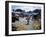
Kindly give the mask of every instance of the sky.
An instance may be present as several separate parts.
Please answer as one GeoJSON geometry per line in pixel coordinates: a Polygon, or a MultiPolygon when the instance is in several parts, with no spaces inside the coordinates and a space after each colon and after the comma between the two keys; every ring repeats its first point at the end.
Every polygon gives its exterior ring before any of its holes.
{"type": "Polygon", "coordinates": [[[32,11],[36,9],[40,9],[42,7],[32,6],[23,6],[19,5],[21,6],[16,5],[12,5],[12,9],[16,9],[14,10],[19,9],[21,9],[27,11],[25,12],[30,11],[32,11]]]}

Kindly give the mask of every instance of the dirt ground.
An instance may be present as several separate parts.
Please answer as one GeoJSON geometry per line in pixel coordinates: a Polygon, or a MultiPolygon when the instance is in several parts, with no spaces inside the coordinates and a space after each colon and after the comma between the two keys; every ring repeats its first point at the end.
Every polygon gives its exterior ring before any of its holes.
{"type": "MultiPolygon", "coordinates": [[[[35,20],[35,21],[32,22],[34,23],[27,25],[26,26],[26,22],[20,22],[18,21],[13,24],[14,28],[11,29],[19,31],[22,30],[37,30],[41,29],[41,25],[39,21],[35,20]]],[[[30,22],[29,21],[29,23],[30,23],[30,22]]]]}

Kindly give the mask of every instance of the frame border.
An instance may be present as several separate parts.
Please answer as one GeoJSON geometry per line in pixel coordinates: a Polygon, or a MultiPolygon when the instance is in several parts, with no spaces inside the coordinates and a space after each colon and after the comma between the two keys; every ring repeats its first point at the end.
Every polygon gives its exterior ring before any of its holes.
{"type": "Polygon", "coordinates": [[[5,1],[5,36],[14,36],[25,35],[29,35],[40,34],[45,34],[45,3],[34,2],[30,2],[18,1],[5,1]],[[44,5],[44,10],[43,8],[44,12],[44,32],[42,33],[33,33],[21,34],[15,34],[9,35],[9,26],[8,28],[9,24],[9,21],[8,23],[9,19],[9,3],[22,3],[33,4],[40,4],[44,5]]]}

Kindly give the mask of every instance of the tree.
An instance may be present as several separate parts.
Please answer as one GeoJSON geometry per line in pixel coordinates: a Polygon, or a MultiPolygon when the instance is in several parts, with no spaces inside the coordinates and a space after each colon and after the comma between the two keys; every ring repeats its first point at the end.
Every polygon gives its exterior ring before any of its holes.
{"type": "Polygon", "coordinates": [[[37,19],[37,17],[41,17],[41,9],[36,9],[32,12],[37,13],[39,14],[35,15],[34,14],[34,19],[37,19]]]}
{"type": "Polygon", "coordinates": [[[27,25],[29,25],[29,21],[31,16],[32,16],[32,11],[28,11],[27,14],[27,19],[26,17],[27,21],[27,25]]]}

